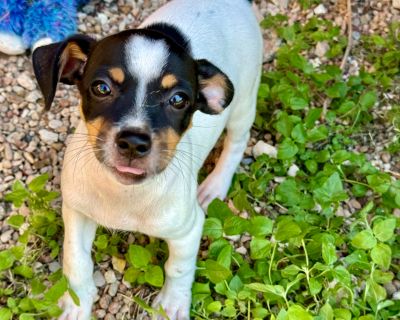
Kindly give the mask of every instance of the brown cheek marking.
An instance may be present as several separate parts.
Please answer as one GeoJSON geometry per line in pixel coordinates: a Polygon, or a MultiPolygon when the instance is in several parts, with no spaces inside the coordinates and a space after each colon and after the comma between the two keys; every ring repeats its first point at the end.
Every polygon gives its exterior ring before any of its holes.
{"type": "Polygon", "coordinates": [[[124,79],[125,79],[125,75],[122,69],[118,67],[114,67],[114,68],[109,69],[109,73],[111,78],[116,82],[120,84],[123,83],[124,79]]]}
{"type": "Polygon", "coordinates": [[[175,75],[171,74],[168,74],[164,76],[161,81],[161,85],[164,89],[168,89],[174,87],[178,82],[178,81],[175,75]]]}
{"type": "Polygon", "coordinates": [[[88,140],[92,145],[94,148],[96,145],[96,141],[98,137],[102,127],[104,123],[104,119],[102,118],[96,118],[95,120],[88,122],[86,122],[86,125],[88,133],[88,140]]]}
{"type": "Polygon", "coordinates": [[[171,128],[167,128],[169,129],[162,130],[157,136],[154,141],[155,141],[159,152],[155,154],[156,160],[155,158],[155,162],[158,163],[157,167],[157,171],[161,171],[165,169],[168,165],[175,154],[175,149],[181,137],[171,128]]]}

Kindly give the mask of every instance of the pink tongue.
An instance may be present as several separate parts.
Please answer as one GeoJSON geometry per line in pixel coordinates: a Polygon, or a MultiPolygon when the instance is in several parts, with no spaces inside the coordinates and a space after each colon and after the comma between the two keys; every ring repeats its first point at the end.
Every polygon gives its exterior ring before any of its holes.
{"type": "Polygon", "coordinates": [[[139,168],[129,167],[121,166],[117,165],[116,168],[119,172],[135,174],[136,175],[141,175],[145,173],[145,170],[139,168]]]}

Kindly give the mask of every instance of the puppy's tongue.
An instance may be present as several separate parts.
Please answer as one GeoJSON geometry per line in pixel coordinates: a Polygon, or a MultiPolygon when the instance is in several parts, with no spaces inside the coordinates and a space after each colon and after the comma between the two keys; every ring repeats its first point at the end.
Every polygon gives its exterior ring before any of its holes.
{"type": "Polygon", "coordinates": [[[143,175],[145,172],[145,170],[138,168],[122,166],[117,165],[116,168],[119,172],[125,173],[129,173],[137,175],[143,175]]]}

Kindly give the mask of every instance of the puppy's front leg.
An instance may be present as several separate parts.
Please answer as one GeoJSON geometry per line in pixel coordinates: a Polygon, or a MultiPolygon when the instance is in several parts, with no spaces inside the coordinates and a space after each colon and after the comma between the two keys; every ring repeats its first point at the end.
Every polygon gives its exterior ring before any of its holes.
{"type": "Polygon", "coordinates": [[[200,242],[204,220],[204,213],[197,203],[195,209],[196,220],[192,228],[187,235],[177,239],[166,239],[169,250],[169,257],[165,265],[166,280],[161,291],[153,303],[153,307],[157,309],[161,305],[167,314],[170,320],[185,320],[190,319],[191,291],[196,265],[196,260],[200,242]]]}
{"type": "Polygon", "coordinates": [[[59,319],[64,320],[90,320],[92,303],[96,294],[96,289],[93,279],[93,262],[91,258],[91,250],[97,226],[96,223],[78,212],[69,208],[65,203],[62,209],[65,230],[65,234],[63,250],[63,272],[68,279],[70,286],[78,296],[80,301],[80,306],[75,305],[68,292],[63,296],[59,303],[62,309],[64,310],[59,319]]]}

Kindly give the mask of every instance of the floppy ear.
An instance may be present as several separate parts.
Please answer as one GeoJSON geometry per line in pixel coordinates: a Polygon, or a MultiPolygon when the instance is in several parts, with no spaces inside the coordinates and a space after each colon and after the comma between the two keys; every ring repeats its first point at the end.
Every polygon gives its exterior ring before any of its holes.
{"type": "Polygon", "coordinates": [[[68,84],[73,84],[77,83],[82,75],[89,53],[95,42],[95,40],[87,36],[81,35],[74,35],[64,41],[37,48],[33,53],[32,57],[34,72],[40,88],[43,94],[45,101],[45,110],[49,110],[55,95],[56,88],[59,81],[68,84]]]}
{"type": "Polygon", "coordinates": [[[220,113],[229,105],[233,98],[234,92],[234,88],[232,83],[227,76],[219,69],[208,61],[203,59],[201,60],[197,60],[199,91],[199,97],[197,103],[199,110],[208,114],[216,114],[220,113]]]}

